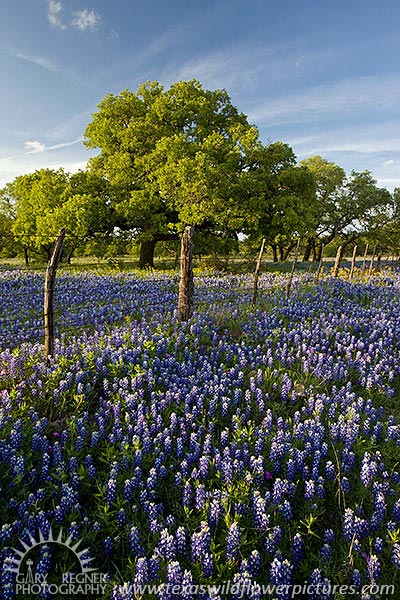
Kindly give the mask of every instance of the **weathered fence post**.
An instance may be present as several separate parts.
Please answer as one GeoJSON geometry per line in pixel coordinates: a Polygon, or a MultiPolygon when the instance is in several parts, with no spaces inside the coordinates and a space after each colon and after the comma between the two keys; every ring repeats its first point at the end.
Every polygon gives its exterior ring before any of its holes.
{"type": "Polygon", "coordinates": [[[181,255],[180,259],[181,263],[180,278],[178,298],[178,321],[188,321],[192,315],[193,309],[193,299],[194,287],[192,261],[192,253],[193,245],[192,241],[193,229],[191,226],[186,226],[181,239],[181,255]]]}
{"type": "Polygon", "coordinates": [[[52,254],[47,266],[44,287],[44,357],[46,362],[54,353],[54,323],[53,300],[53,294],[57,267],[61,257],[62,249],[66,231],[64,227],[60,232],[53,249],[52,254]]]}
{"type": "Polygon", "coordinates": [[[253,292],[252,303],[254,307],[256,305],[258,286],[258,282],[259,272],[261,267],[261,263],[262,257],[264,251],[266,240],[267,239],[263,238],[260,250],[255,269],[253,281],[253,292]]]}
{"type": "Polygon", "coordinates": [[[351,266],[349,277],[349,281],[352,281],[353,276],[355,268],[355,262],[357,251],[357,245],[355,245],[353,251],[351,266]]]}
{"type": "Polygon", "coordinates": [[[341,260],[343,252],[343,247],[341,244],[338,248],[335,260],[332,276],[335,278],[338,277],[338,274],[341,260]]]}
{"type": "Polygon", "coordinates": [[[289,279],[287,286],[287,299],[289,299],[291,292],[292,285],[294,274],[295,269],[297,262],[300,243],[300,239],[299,239],[296,246],[295,255],[289,279]]]}

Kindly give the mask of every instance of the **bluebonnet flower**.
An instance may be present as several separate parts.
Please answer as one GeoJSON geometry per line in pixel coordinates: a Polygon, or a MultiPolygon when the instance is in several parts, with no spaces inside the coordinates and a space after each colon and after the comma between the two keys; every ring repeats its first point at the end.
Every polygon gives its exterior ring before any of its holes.
{"type": "Polygon", "coordinates": [[[332,585],[328,578],[324,578],[320,570],[321,569],[314,569],[311,574],[309,581],[310,587],[310,591],[309,598],[317,600],[331,600],[331,591],[332,585]]]}
{"type": "Polygon", "coordinates": [[[265,551],[271,554],[274,554],[281,541],[282,537],[282,530],[280,526],[274,526],[268,534],[265,540],[264,545],[265,551]]]}
{"type": "Polygon", "coordinates": [[[357,569],[354,569],[353,572],[352,578],[352,582],[358,589],[362,587],[363,584],[363,580],[361,572],[357,569]]]}
{"type": "Polygon", "coordinates": [[[326,543],[321,547],[320,552],[320,554],[323,562],[328,563],[332,556],[332,547],[327,543],[326,543]]]}
{"type": "Polygon", "coordinates": [[[134,579],[134,584],[139,585],[143,585],[147,583],[149,579],[148,570],[148,566],[146,558],[142,557],[139,557],[136,562],[135,566],[134,579]]]}
{"type": "Polygon", "coordinates": [[[371,459],[370,453],[366,452],[364,454],[361,466],[360,478],[362,483],[367,487],[371,485],[375,476],[376,476],[378,472],[378,468],[376,462],[371,459]]]}
{"type": "Polygon", "coordinates": [[[209,527],[206,522],[202,521],[201,524],[201,528],[199,532],[194,532],[191,537],[191,550],[192,560],[195,562],[201,560],[204,556],[210,552],[211,535],[209,527]]]}
{"type": "Polygon", "coordinates": [[[282,513],[286,521],[290,521],[292,519],[293,515],[292,509],[289,501],[288,500],[284,500],[282,507],[282,513]]]}
{"type": "Polygon", "coordinates": [[[282,588],[276,597],[280,600],[285,600],[289,599],[291,594],[290,590],[290,586],[292,582],[293,565],[287,560],[279,560],[278,558],[274,558],[271,564],[270,571],[270,582],[278,586],[282,586],[283,590],[282,588]],[[285,586],[289,586],[286,589],[285,586]]]}
{"type": "Polygon", "coordinates": [[[226,556],[227,560],[236,560],[238,556],[239,548],[240,544],[241,536],[240,528],[235,521],[229,528],[228,535],[227,534],[226,556]]]}
{"type": "Polygon", "coordinates": [[[262,530],[266,530],[269,525],[269,521],[270,517],[266,512],[266,503],[265,499],[261,496],[259,491],[255,491],[253,495],[252,500],[252,505],[253,519],[255,527],[262,530]]]}
{"type": "Polygon", "coordinates": [[[139,531],[137,527],[133,525],[132,525],[130,529],[130,537],[129,535],[130,543],[130,552],[136,556],[140,557],[144,556],[144,551],[140,541],[139,531]]]}
{"type": "Polygon", "coordinates": [[[291,561],[295,567],[299,565],[303,557],[304,551],[304,543],[300,533],[296,533],[294,537],[292,542],[291,561]]]}
{"type": "Polygon", "coordinates": [[[107,536],[104,541],[104,548],[105,554],[108,559],[111,559],[113,555],[114,551],[113,545],[113,541],[111,537],[109,536],[107,536]]]}
{"type": "Polygon", "coordinates": [[[392,561],[395,566],[399,569],[400,569],[400,545],[399,543],[395,543],[393,544],[392,553],[392,561]]]}
{"type": "Polygon", "coordinates": [[[174,537],[172,534],[171,535],[165,527],[161,532],[160,538],[158,546],[158,551],[160,555],[167,561],[173,561],[176,557],[176,545],[174,537]]]}
{"type": "Polygon", "coordinates": [[[109,479],[106,485],[105,494],[106,494],[105,501],[106,506],[110,507],[113,502],[115,501],[116,493],[116,480],[114,479],[109,479]]]}
{"type": "Polygon", "coordinates": [[[367,575],[368,575],[371,582],[372,583],[373,583],[379,578],[380,574],[380,562],[377,556],[376,555],[372,555],[362,554],[365,559],[367,563],[367,575]]]}

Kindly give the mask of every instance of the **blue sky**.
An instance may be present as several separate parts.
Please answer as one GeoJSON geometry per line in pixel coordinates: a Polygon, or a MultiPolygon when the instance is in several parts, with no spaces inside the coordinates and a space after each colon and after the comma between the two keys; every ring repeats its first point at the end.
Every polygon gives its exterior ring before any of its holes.
{"type": "Polygon", "coordinates": [[[0,27],[0,68],[2,83],[0,97],[0,186],[20,175],[44,167],[74,170],[84,167],[91,154],[82,143],[83,133],[101,99],[109,92],[117,94],[126,87],[134,91],[146,80],[157,80],[167,87],[175,81],[197,78],[208,89],[226,88],[235,104],[259,129],[262,142],[281,140],[291,145],[298,159],[318,154],[340,165],[348,172],[370,170],[380,185],[392,189],[400,186],[400,1],[392,0],[209,0],[57,0],[3,0],[0,27]]]}

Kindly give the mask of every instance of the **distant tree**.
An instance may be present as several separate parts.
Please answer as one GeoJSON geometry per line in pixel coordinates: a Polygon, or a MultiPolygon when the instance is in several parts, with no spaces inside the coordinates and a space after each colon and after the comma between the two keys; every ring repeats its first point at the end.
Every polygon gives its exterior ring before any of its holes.
{"type": "Polygon", "coordinates": [[[42,169],[31,174],[19,176],[12,182],[6,185],[2,192],[8,199],[15,212],[15,218],[12,225],[12,230],[15,238],[21,245],[24,251],[25,262],[28,263],[30,252],[43,253],[49,258],[54,240],[49,235],[47,223],[59,204],[68,181],[68,176],[63,169],[56,170],[42,169]]]}
{"type": "Polygon", "coordinates": [[[260,239],[265,238],[272,249],[274,261],[286,259],[290,251],[296,245],[298,237],[303,237],[312,227],[314,220],[314,209],[313,200],[315,192],[315,184],[313,175],[306,167],[296,165],[296,158],[291,148],[281,142],[277,142],[265,147],[260,147],[251,156],[252,160],[242,178],[243,196],[248,195],[247,203],[251,210],[251,216],[247,220],[246,233],[252,238],[260,239]]]}
{"type": "Polygon", "coordinates": [[[0,190],[0,255],[3,257],[11,257],[16,255],[21,249],[14,237],[12,229],[15,218],[15,212],[11,200],[6,189],[0,190]]]}
{"type": "Polygon", "coordinates": [[[376,246],[378,250],[378,254],[381,252],[386,252],[396,256],[400,255],[400,188],[396,188],[391,195],[392,201],[387,207],[385,211],[381,211],[370,221],[368,230],[364,238],[371,248],[376,246]]]}
{"type": "Polygon", "coordinates": [[[157,82],[142,84],[136,93],[126,90],[117,95],[108,94],[102,101],[85,133],[85,142],[88,147],[100,149],[100,153],[90,160],[91,171],[107,178],[117,190],[118,198],[114,204],[117,224],[121,227],[132,229],[141,243],[139,263],[141,267],[152,264],[156,242],[176,239],[184,224],[196,225],[220,233],[240,228],[243,224],[245,207],[240,189],[240,177],[247,168],[249,154],[260,146],[257,129],[249,125],[245,116],[233,106],[225,90],[205,91],[197,80],[173,84],[167,91],[157,82]]]}
{"type": "Polygon", "coordinates": [[[333,162],[329,162],[320,156],[315,156],[303,160],[300,164],[306,167],[310,170],[314,177],[316,185],[315,196],[313,200],[313,220],[309,234],[306,239],[306,246],[303,260],[308,261],[312,252],[314,260],[320,260],[320,255],[322,248],[322,244],[327,244],[334,239],[336,233],[335,221],[337,204],[346,176],[345,171],[333,162]]]}
{"type": "Polygon", "coordinates": [[[343,249],[353,241],[367,232],[379,215],[384,213],[391,202],[390,193],[384,188],[378,188],[375,180],[368,170],[360,173],[353,171],[347,178],[344,169],[317,156],[304,160],[301,164],[307,167],[314,175],[317,187],[314,201],[317,208],[314,212],[315,218],[311,233],[308,237],[306,251],[304,258],[306,261],[313,250],[315,259],[320,259],[322,244],[327,245],[336,238],[340,238],[343,249]]]}
{"type": "Polygon", "coordinates": [[[101,177],[82,171],[71,175],[62,170],[41,169],[31,174],[17,177],[0,192],[3,203],[7,202],[13,214],[11,228],[14,237],[24,250],[25,260],[27,264],[31,252],[42,254],[49,259],[53,244],[61,228],[65,227],[67,231],[65,246],[66,253],[69,258],[77,247],[84,246],[91,237],[100,233],[105,233],[110,236],[113,230],[112,189],[109,183],[101,177]]]}
{"type": "Polygon", "coordinates": [[[92,239],[101,237],[103,245],[107,245],[107,242],[112,243],[113,238],[114,220],[115,215],[112,207],[113,197],[113,190],[108,181],[101,177],[86,171],[80,171],[70,176],[59,204],[49,217],[45,225],[50,236],[54,238],[63,226],[67,231],[65,244],[68,263],[77,248],[86,246],[92,239]]]}

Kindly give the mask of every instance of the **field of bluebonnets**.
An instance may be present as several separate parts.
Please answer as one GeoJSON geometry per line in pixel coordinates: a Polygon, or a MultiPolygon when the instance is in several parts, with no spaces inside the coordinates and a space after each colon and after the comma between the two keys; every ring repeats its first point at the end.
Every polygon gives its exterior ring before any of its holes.
{"type": "MultiPolygon", "coordinates": [[[[159,598],[222,598],[217,592],[191,593],[190,584],[254,583],[244,598],[265,598],[257,584],[348,584],[359,590],[366,584],[394,584],[400,592],[400,426],[399,422],[400,340],[400,277],[393,272],[373,277],[369,283],[327,278],[316,284],[309,275],[297,275],[291,299],[286,300],[283,275],[263,274],[260,280],[258,308],[251,307],[251,276],[214,274],[196,276],[195,312],[188,324],[176,322],[177,278],[169,275],[60,273],[56,288],[57,328],[56,353],[49,365],[43,361],[42,308],[43,274],[14,271],[0,272],[0,387],[1,411],[0,432],[1,598],[15,597],[14,574],[8,570],[16,547],[60,529],[89,549],[93,567],[110,576],[107,597],[116,599],[139,598],[125,583],[184,584],[186,591],[177,596],[161,586],[158,591],[159,598]]],[[[59,562],[54,544],[42,545],[35,563],[35,573],[57,575],[69,566],[59,562]]],[[[340,593],[314,587],[304,598],[341,598],[340,593]]],[[[283,588],[274,597],[283,600],[292,594],[283,588]]],[[[380,597],[373,587],[360,598],[380,597]]]]}

